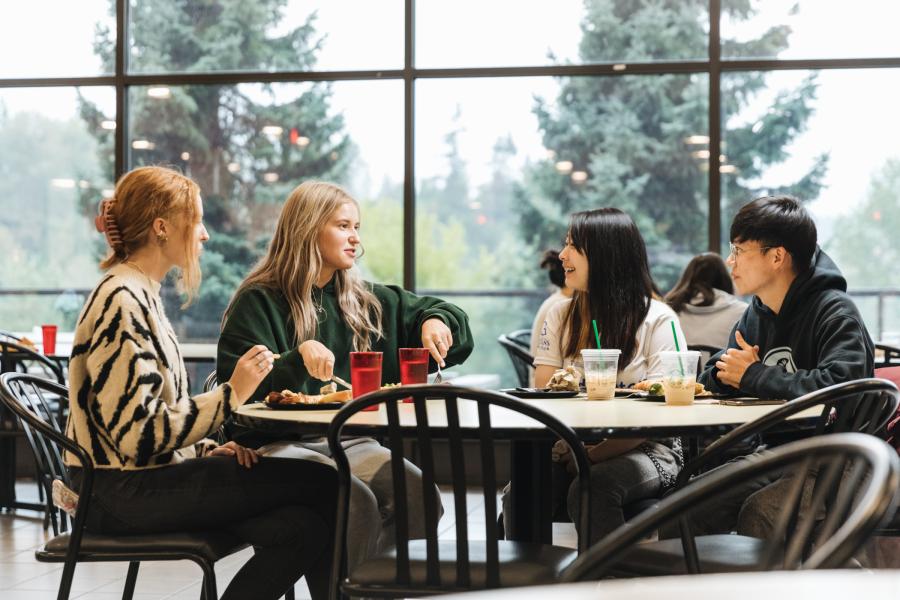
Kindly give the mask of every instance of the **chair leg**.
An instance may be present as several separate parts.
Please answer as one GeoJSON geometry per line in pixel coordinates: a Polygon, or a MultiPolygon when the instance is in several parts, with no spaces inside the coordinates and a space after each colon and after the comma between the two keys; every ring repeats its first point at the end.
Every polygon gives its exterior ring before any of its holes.
{"type": "Polygon", "coordinates": [[[218,598],[215,573],[213,564],[204,562],[200,565],[203,570],[203,579],[201,591],[201,600],[217,600],[218,598]]]}
{"type": "Polygon", "coordinates": [[[122,597],[123,600],[132,600],[135,588],[140,563],[137,561],[131,561],[129,564],[122,597]]]}
{"type": "Polygon", "coordinates": [[[57,598],[57,600],[68,600],[71,592],[71,587],[74,575],[75,562],[69,563],[67,562],[64,566],[60,582],[57,598]]]}

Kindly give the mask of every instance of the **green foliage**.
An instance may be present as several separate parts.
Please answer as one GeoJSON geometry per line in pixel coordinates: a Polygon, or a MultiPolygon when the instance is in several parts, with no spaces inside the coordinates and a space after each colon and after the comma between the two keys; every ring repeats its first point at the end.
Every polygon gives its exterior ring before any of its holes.
{"type": "MultiPolygon", "coordinates": [[[[704,74],[654,76],[572,77],[560,78],[561,88],[554,104],[538,97],[534,108],[545,145],[555,156],[529,168],[516,195],[523,236],[537,250],[560,245],[571,212],[607,206],[620,207],[635,219],[647,242],[654,276],[664,289],[670,287],[689,257],[707,248],[707,164],[692,153],[707,147],[687,144],[687,137],[707,132],[708,80],[704,74]],[[554,168],[555,161],[572,161],[574,170],[584,170],[589,178],[581,185],[554,168]]],[[[582,24],[581,58],[583,62],[625,62],[702,58],[706,55],[707,2],[699,0],[586,0],[586,16],[582,24]]],[[[724,181],[728,193],[723,210],[726,220],[741,205],[762,191],[750,184],[765,168],[785,160],[787,146],[804,130],[815,95],[815,78],[811,78],[795,91],[778,97],[762,120],[726,131],[725,161],[738,169],[724,181]]],[[[723,76],[722,115],[736,115],[766,85],[762,73],[737,73],[723,76]]],[[[724,41],[730,55],[774,56],[787,47],[788,27],[778,26],[747,42],[724,41]]],[[[800,181],[781,190],[812,200],[818,194],[828,161],[823,155],[800,181]]],[[[722,6],[733,18],[744,19],[752,13],[748,1],[734,1],[722,6]]]]}
{"type": "Polygon", "coordinates": [[[858,288],[877,288],[900,287],[900,272],[896,267],[900,262],[900,247],[897,243],[897,233],[900,229],[900,158],[894,158],[887,161],[871,179],[865,201],[846,218],[841,218],[841,226],[837,228],[826,248],[832,255],[851,285],[858,288]]]}
{"type": "MultiPolygon", "coordinates": [[[[151,98],[144,87],[131,89],[129,139],[149,141],[150,148],[132,150],[132,165],[169,164],[182,169],[200,185],[204,199],[205,221],[212,237],[202,258],[204,281],[199,297],[174,326],[189,337],[215,338],[222,313],[237,285],[264,250],[284,200],[295,186],[309,177],[344,182],[357,152],[345,130],[344,118],[330,111],[330,84],[277,85],[247,84],[171,87],[168,98],[151,98]]],[[[286,0],[210,0],[200,3],[155,0],[137,3],[131,10],[133,45],[131,65],[138,72],[199,72],[241,70],[312,70],[321,42],[314,29],[315,14],[298,27],[281,32],[286,0]]],[[[109,70],[114,66],[114,32],[99,28],[94,47],[109,70]]],[[[107,117],[83,99],[80,110],[86,122],[96,125],[107,117]]],[[[96,140],[108,156],[114,137],[104,132],[96,140]]]]}

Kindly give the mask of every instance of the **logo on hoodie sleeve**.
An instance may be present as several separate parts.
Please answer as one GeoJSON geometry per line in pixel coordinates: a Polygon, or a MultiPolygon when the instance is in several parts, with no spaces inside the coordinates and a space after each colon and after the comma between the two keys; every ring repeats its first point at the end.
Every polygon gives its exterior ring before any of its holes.
{"type": "Polygon", "coordinates": [[[793,359],[792,348],[785,346],[771,349],[766,354],[762,362],[766,366],[779,366],[783,368],[786,373],[796,373],[797,369],[793,359]]]}

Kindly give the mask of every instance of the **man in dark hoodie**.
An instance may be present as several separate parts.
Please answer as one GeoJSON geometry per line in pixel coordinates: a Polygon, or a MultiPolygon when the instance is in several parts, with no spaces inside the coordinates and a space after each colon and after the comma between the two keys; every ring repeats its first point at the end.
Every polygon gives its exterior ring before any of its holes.
{"type": "MultiPolygon", "coordinates": [[[[855,304],[846,293],[847,284],[834,262],[818,247],[815,223],[797,200],[784,196],[759,198],[744,206],[735,217],[730,230],[731,252],[727,260],[738,295],[753,295],[751,303],[733,330],[727,348],[710,358],[700,379],[707,388],[717,392],[734,392],[756,397],[791,399],[834,384],[872,376],[874,347],[855,304]]],[[[702,514],[692,516],[693,529],[698,535],[736,530],[742,534],[765,538],[770,530],[787,480],[772,478],[759,480],[733,490],[702,514]]]]}

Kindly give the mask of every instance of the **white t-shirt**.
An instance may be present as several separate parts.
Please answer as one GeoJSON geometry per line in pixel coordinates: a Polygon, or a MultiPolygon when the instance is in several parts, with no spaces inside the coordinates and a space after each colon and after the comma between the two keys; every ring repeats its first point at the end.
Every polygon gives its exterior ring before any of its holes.
{"type": "MultiPolygon", "coordinates": [[[[637,330],[635,355],[628,364],[623,364],[624,356],[620,360],[617,383],[621,386],[628,386],[643,380],[661,376],[661,365],[658,355],[659,351],[676,350],[670,323],[674,322],[680,349],[686,349],[686,342],[676,315],[666,304],[652,299],[647,315],[637,330]]],[[[567,299],[553,305],[548,313],[541,331],[535,354],[534,364],[552,366],[556,368],[572,365],[583,368],[581,356],[570,358],[563,358],[563,346],[565,339],[563,328],[564,317],[572,300],[567,299]]]]}
{"type": "Polygon", "coordinates": [[[559,289],[556,292],[544,300],[536,314],[535,318],[533,322],[530,343],[530,351],[533,357],[536,353],[540,333],[548,312],[557,302],[568,299],[559,289]]]}
{"type": "MultiPolygon", "coordinates": [[[[736,297],[718,289],[714,289],[714,303],[708,306],[685,305],[678,315],[689,343],[707,345],[719,348],[727,347],[731,332],[735,324],[740,320],[748,305],[736,297]]],[[[699,302],[703,297],[698,295],[692,302],[699,302]]]]}

